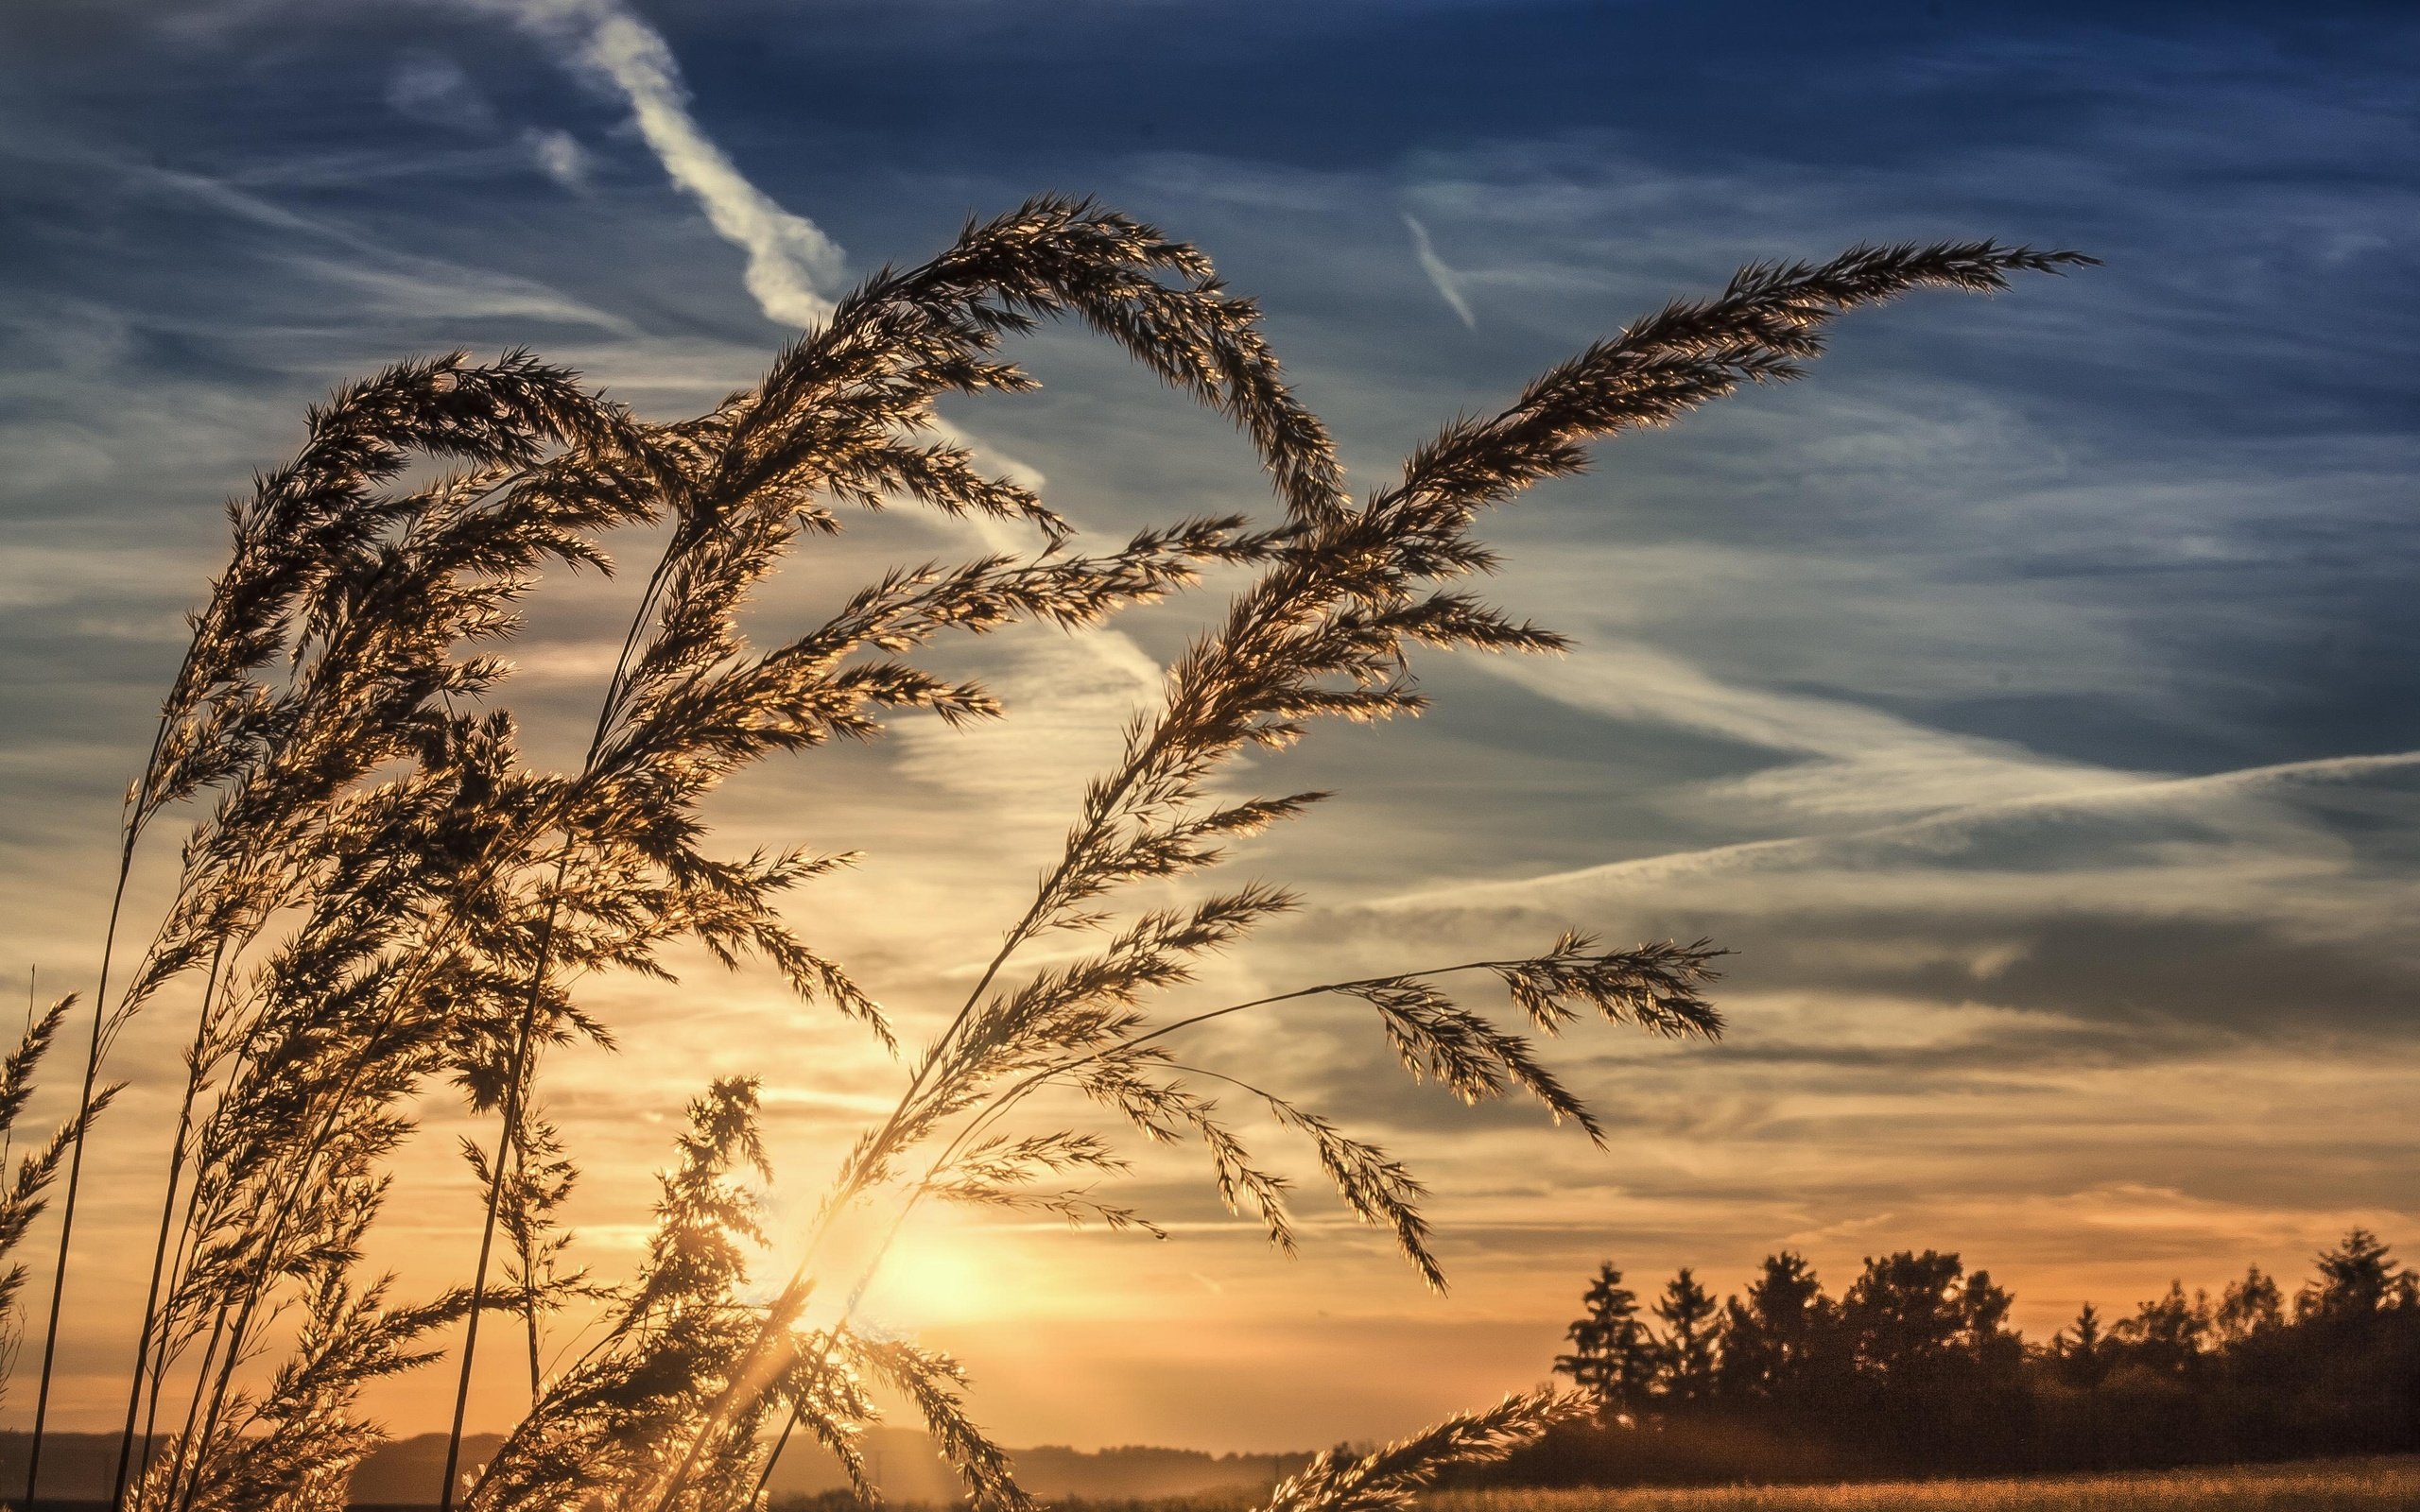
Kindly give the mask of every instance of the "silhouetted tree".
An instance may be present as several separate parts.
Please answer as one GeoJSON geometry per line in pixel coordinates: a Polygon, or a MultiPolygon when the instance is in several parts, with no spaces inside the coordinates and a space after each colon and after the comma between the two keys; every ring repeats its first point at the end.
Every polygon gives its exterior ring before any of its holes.
{"type": "Polygon", "coordinates": [[[2126,1363],[2163,1376],[2183,1377],[2195,1373],[2204,1362],[2212,1329],[2212,1308],[2205,1292],[2197,1292],[2188,1299],[2180,1281],[2172,1281],[2166,1296],[2141,1303],[2135,1317],[2122,1320],[2110,1332],[2126,1363]]]}
{"type": "Polygon", "coordinates": [[[1620,1413],[1555,1433],[1536,1450],[1509,1460],[1497,1483],[1582,1485],[1721,1483],[2164,1467],[2187,1463],[2420,1451],[2420,1281],[2369,1231],[2358,1228],[2322,1254],[2290,1311],[2280,1283],[2255,1265],[2213,1297],[2176,1282],[2114,1324],[2092,1304],[2031,1353],[2009,1322],[2011,1295],[1953,1253],[1905,1251],[1868,1261],[1845,1297],[1833,1302],[1802,1255],[1771,1255],[1742,1293],[1715,1309],[1692,1269],[1678,1274],[1652,1309],[1666,1334],[1649,1336],[1616,1270],[1603,1266],[1559,1369],[1619,1398],[1620,1413]],[[1661,1370],[1653,1413],[1640,1412],[1643,1364],[1651,1358],[1661,1370]]]}
{"type": "Polygon", "coordinates": [[[1659,1345],[1659,1376],[1663,1398],[1673,1403],[1696,1403],[1711,1396],[1715,1385],[1718,1303],[1696,1280],[1691,1269],[1684,1266],[1672,1279],[1651,1311],[1668,1330],[1659,1345]]]}
{"type": "Polygon", "coordinates": [[[2283,1297],[2278,1284],[2256,1264],[2249,1266],[2243,1279],[2227,1286],[2213,1315],[2214,1334],[2221,1347],[2234,1345],[2263,1332],[2284,1325],[2283,1297]]]}
{"type": "Polygon", "coordinates": [[[2057,1382],[2077,1394],[2082,1405],[2081,1437],[2083,1469],[2104,1469],[2103,1430],[2100,1389],[2111,1369],[2115,1352],[2098,1309],[2088,1300],[2082,1304],[2071,1330],[2053,1334],[2046,1352],[2053,1365],[2057,1382]]]}
{"type": "Polygon", "coordinates": [[[2317,1257],[2318,1278],[2296,1297],[2297,1317],[2360,1318],[2388,1305],[2399,1292],[2408,1297],[2412,1280],[2390,1255],[2388,1247],[2365,1228],[2353,1228],[2339,1246],[2317,1257]]]}
{"type": "Polygon", "coordinates": [[[1759,1401],[1793,1407],[1804,1406],[1820,1388],[1818,1366],[1839,1351],[1828,1349],[1836,1332],[1837,1311],[1803,1255],[1787,1251],[1766,1258],[1760,1276],[1748,1287],[1744,1301],[1734,1297],[1724,1304],[1718,1374],[1718,1394],[1733,1401],[1759,1401]]]}
{"type": "Polygon", "coordinates": [[[2110,1370],[2109,1340],[2096,1307],[2088,1300],[2083,1304],[2070,1330],[2054,1334],[2049,1346],[2050,1357],[2057,1363],[2059,1378],[2076,1389],[2089,1391],[2098,1387],[2110,1370]]]}
{"type": "Polygon", "coordinates": [[[1639,1317],[1636,1295],[1621,1284],[1622,1273],[1607,1261],[1582,1297],[1585,1313],[1567,1329],[1565,1337],[1573,1349],[1554,1361],[1554,1371],[1570,1377],[1578,1386],[1598,1393],[1612,1413],[1634,1416],[1653,1383],[1656,1364],[1656,1343],[1639,1317]]]}
{"type": "Polygon", "coordinates": [[[1967,1279],[1960,1256],[1927,1250],[1920,1254],[1904,1251],[1877,1260],[1871,1259],[1844,1299],[1843,1316],[1859,1373],[1876,1383],[1932,1383],[1962,1366],[1984,1366],[1988,1357],[2004,1358],[2005,1319],[2013,1299],[1981,1271],[1967,1279]]]}
{"type": "Polygon", "coordinates": [[[2022,1343],[2004,1324],[2013,1299],[1980,1270],[1967,1278],[1959,1255],[1927,1250],[1871,1259],[1843,1299],[1842,1318],[1859,1398],[1886,1443],[1896,1449],[1902,1469],[1922,1469],[1979,1421],[2008,1427],[2004,1415],[2023,1356],[2022,1343]]]}

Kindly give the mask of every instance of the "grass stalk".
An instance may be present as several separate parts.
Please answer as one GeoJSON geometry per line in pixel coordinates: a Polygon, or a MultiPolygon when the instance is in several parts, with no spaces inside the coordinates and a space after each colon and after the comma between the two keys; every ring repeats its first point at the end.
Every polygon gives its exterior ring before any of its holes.
{"type": "Polygon", "coordinates": [[[126,828],[93,1008],[93,1023],[78,1097],[77,1123],[60,1210],[61,1215],[28,1449],[24,1512],[35,1512],[39,1474],[71,1246],[80,1187],[80,1176],[101,1056],[112,951],[129,881],[138,832],[131,822],[126,828]]]}
{"type": "MultiPolygon", "coordinates": [[[[549,907],[540,933],[510,1061],[508,1090],[495,1158],[490,1164],[490,1178],[440,1492],[440,1512],[452,1512],[489,1264],[509,1160],[520,1145],[519,1122],[533,1035],[572,850],[567,838],[549,893],[549,907]]],[[[632,658],[672,568],[691,540],[686,520],[677,524],[645,587],[623,641],[582,763],[582,777],[592,774],[623,696],[632,658]]],[[[528,1350],[534,1399],[540,1383],[535,1299],[532,1296],[527,1310],[528,1350]]]]}
{"type": "MultiPolygon", "coordinates": [[[[224,941],[215,948],[199,1011],[195,1038],[186,1058],[189,1070],[169,1158],[166,1189],[163,1200],[150,1273],[142,1315],[111,1496],[113,1512],[123,1508],[131,1463],[136,1423],[147,1374],[156,1383],[157,1375],[147,1368],[154,1347],[153,1330],[169,1248],[193,1109],[200,1084],[199,1069],[223,962],[224,941]]],[[[150,1440],[147,1431],[142,1463],[149,1463],[150,1440]]]]}
{"type": "MultiPolygon", "coordinates": [[[[440,1512],[452,1512],[479,1326],[485,1301],[487,1277],[509,1160],[517,1129],[542,977],[532,981],[527,1004],[518,1024],[510,1060],[501,1132],[496,1156],[492,1164],[480,1242],[474,1275],[441,1489],[440,1512]]],[[[558,919],[551,905],[537,943],[541,974],[558,919]]],[[[559,869],[556,886],[562,886],[562,874],[559,869]]]]}

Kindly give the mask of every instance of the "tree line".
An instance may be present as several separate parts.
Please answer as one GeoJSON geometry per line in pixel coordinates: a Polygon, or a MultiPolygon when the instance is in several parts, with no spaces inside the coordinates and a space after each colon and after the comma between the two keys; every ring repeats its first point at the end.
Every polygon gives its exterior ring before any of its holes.
{"type": "Polygon", "coordinates": [[[1803,1255],[1771,1255],[1742,1294],[1720,1300],[1685,1267],[1645,1304],[1609,1261],[1591,1281],[1553,1369],[1602,1399],[1598,1418],[1564,1427],[1485,1475],[1495,1484],[1611,1484],[2083,1470],[2420,1449],[2420,1280],[2370,1231],[2358,1228],[2317,1258],[2314,1275],[2291,1295],[2256,1265],[2214,1297],[2177,1284],[2114,1320],[2087,1302],[2070,1325],[2034,1344],[2009,1324],[2013,1294],[1954,1253],[1903,1251],[1869,1260],[1842,1296],[1831,1296],[1803,1255]]]}

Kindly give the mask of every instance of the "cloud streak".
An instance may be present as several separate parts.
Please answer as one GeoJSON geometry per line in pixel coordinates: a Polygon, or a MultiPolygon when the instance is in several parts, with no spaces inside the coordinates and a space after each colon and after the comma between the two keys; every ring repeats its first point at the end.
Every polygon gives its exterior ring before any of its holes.
{"type": "MultiPolygon", "coordinates": [[[[1912,857],[1938,856],[1997,826],[2045,816],[2114,816],[2161,809],[2188,810],[2293,784],[2352,782],[2420,769],[2420,750],[2283,763],[2197,776],[2143,779],[1965,806],[1918,818],[1829,834],[1782,837],[1665,853],[1504,882],[1424,888],[1373,902],[1374,911],[1477,910],[1515,907],[1575,893],[1632,887],[1707,875],[1793,869],[1815,864],[1894,851],[1912,857]]],[[[2280,879],[2308,878],[2308,868],[2282,862],[2280,879]]],[[[1911,899],[1876,895],[1868,902],[1906,906],[1911,899]]],[[[1938,903],[1951,901],[1932,883],[1938,903]]]]}
{"type": "Polygon", "coordinates": [[[1752,688],[1721,681],[1678,657],[1633,642],[1591,645],[1568,658],[1549,662],[1506,659],[1480,663],[1485,669],[1565,706],[1619,719],[1663,725],[1804,758],[1775,768],[1695,788],[1690,806],[1724,812],[1746,806],[1805,817],[1858,819],[1974,807],[1979,801],[2019,800],[2103,789],[2130,774],[2041,756],[2007,742],[1951,734],[1848,700],[1752,688]]]}
{"type": "Polygon", "coordinates": [[[532,34],[563,50],[567,60],[585,75],[609,85],[628,102],[643,137],[673,181],[697,202],[717,232],[746,254],[745,287],[768,318],[798,327],[817,324],[828,318],[846,260],[840,248],[814,222],[785,209],[752,183],[694,119],[677,61],[662,36],[613,0],[530,0],[518,6],[488,2],[487,9],[501,9],[532,34]]]}
{"type": "Polygon", "coordinates": [[[1407,212],[1401,216],[1410,234],[1416,259],[1437,291],[1467,328],[1477,329],[1475,315],[1461,288],[1462,276],[1447,266],[1435,250],[1428,232],[1422,222],[1407,212]]]}

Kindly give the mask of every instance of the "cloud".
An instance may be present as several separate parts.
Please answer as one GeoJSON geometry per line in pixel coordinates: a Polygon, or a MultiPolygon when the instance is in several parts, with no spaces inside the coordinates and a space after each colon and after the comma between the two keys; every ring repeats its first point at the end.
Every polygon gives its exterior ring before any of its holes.
{"type": "Polygon", "coordinates": [[[1410,233],[1417,261],[1440,295],[1468,328],[1477,329],[1475,314],[1461,289],[1462,278],[1443,262],[1435,250],[1428,232],[1422,222],[1408,212],[1401,216],[1410,233]]]}
{"type": "MultiPolygon", "coordinates": [[[[2193,777],[2150,778],[1963,806],[1924,817],[1823,835],[1789,836],[1665,853],[1512,881],[1432,886],[1377,901],[1370,906],[1386,911],[1472,910],[1514,906],[1594,892],[1623,891],[1701,878],[1732,877],[1764,871],[1814,873],[1880,868],[1885,862],[1918,863],[1941,860],[1997,832],[2016,832],[2047,819],[2106,820],[2168,813],[2246,833],[2261,878],[2281,881],[2308,876],[2327,862],[2294,857],[2279,831],[2303,827],[2278,823],[2275,816],[2232,808],[2232,800],[2258,797],[2268,790],[2351,782],[2420,769],[2420,751],[2286,763],[2193,777]]],[[[2123,853],[2103,829],[2102,874],[2119,893],[2141,885],[2144,874],[2122,866],[2123,853]]],[[[1909,906],[1917,901],[1895,890],[1874,889],[1862,900],[1877,907],[1909,906]]],[[[2082,896],[2077,876],[2028,870],[2072,896],[2082,896]]],[[[1958,892],[1936,880],[1923,884],[1946,906],[1958,892]]],[[[2173,890],[2161,896],[2171,901],[2191,894],[2173,890]]],[[[2156,847],[2173,850],[2173,841],[2160,840],[2156,847]]]]}
{"type": "MultiPolygon", "coordinates": [[[[642,135],[674,182],[697,201],[718,234],[746,253],[745,286],[768,318],[798,327],[821,323],[834,309],[830,294],[845,271],[843,251],[813,221],[785,210],[748,180],[694,119],[677,62],[663,37],[612,0],[527,0],[504,10],[527,29],[564,50],[572,64],[615,90],[630,105],[642,135]]],[[[489,9],[496,9],[499,0],[480,0],[489,9]]]]}
{"type": "Polygon", "coordinates": [[[343,220],[302,212],[216,177],[123,160],[95,152],[82,151],[60,155],[89,171],[108,173],[129,190],[187,201],[286,238],[271,246],[270,255],[314,278],[353,284],[374,299],[383,312],[431,321],[458,322],[495,317],[544,320],[627,336],[638,335],[631,321],[537,280],[401,249],[371,236],[343,220]],[[312,243],[346,254],[338,257],[310,249],[312,243]]]}
{"type": "Polygon", "coordinates": [[[534,281],[481,269],[399,257],[387,266],[298,252],[280,259],[297,271],[354,289],[361,310],[390,318],[447,324],[493,319],[547,323],[634,335],[629,321],[534,281]]]}
{"type": "Polygon", "coordinates": [[[386,96],[388,104],[398,112],[423,123],[473,131],[488,131],[495,126],[494,111],[459,66],[453,60],[433,54],[405,58],[390,73],[386,96]]]}
{"type": "Polygon", "coordinates": [[[1662,724],[1808,759],[1696,787],[1687,797],[1694,811],[1736,819],[1740,810],[1825,818],[1904,816],[2097,790],[2123,779],[2106,768],[2042,757],[2009,743],[1945,733],[1904,717],[1848,700],[1727,684],[1673,655],[1641,644],[1590,644],[1565,660],[1491,659],[1480,665],[1545,697],[1614,718],[1662,724]]]}
{"type": "Polygon", "coordinates": [[[576,138],[564,130],[533,129],[524,133],[523,141],[532,160],[546,176],[564,188],[582,193],[589,187],[591,169],[588,154],[576,138]]]}
{"type": "MultiPolygon", "coordinates": [[[[1050,833],[1072,816],[1082,783],[1096,769],[1117,759],[1119,733],[1137,708],[1158,697],[1163,668],[1132,636],[1112,627],[1096,627],[1071,632],[1036,625],[1007,632],[1007,667],[984,679],[1008,708],[1007,718],[956,730],[928,719],[900,726],[900,770],[913,778],[982,801],[987,821],[1022,838],[1050,833]]],[[[1034,546],[1030,527],[979,516],[935,518],[935,528],[984,554],[1028,556],[1034,546]]],[[[1048,481],[1039,470],[947,421],[934,426],[941,438],[967,447],[982,464],[1038,494],[1048,481]]]]}

